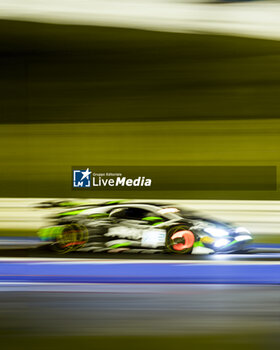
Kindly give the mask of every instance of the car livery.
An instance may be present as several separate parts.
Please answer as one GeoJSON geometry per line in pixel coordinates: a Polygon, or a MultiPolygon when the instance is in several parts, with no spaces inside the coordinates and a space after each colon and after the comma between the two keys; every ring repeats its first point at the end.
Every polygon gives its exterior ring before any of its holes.
{"type": "Polygon", "coordinates": [[[201,215],[170,204],[116,201],[99,204],[79,204],[66,201],[62,202],[42,202],[39,207],[72,207],[66,211],[61,212],[52,217],[50,225],[39,230],[39,237],[49,244],[50,248],[61,253],[66,253],[74,250],[85,251],[118,253],[122,252],[137,253],[153,253],[162,252],[178,254],[196,254],[229,253],[242,251],[246,250],[248,243],[252,241],[252,236],[246,228],[204,217],[201,215]]]}

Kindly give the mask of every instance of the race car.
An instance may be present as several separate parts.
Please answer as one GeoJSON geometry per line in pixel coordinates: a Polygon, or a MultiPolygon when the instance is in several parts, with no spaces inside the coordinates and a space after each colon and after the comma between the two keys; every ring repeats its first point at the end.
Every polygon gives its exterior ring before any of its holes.
{"type": "Polygon", "coordinates": [[[250,233],[245,227],[238,227],[232,224],[205,217],[201,215],[170,204],[116,201],[99,204],[79,204],[68,201],[64,202],[49,202],[41,203],[38,207],[68,207],[67,211],[60,212],[51,218],[52,224],[39,230],[39,237],[50,246],[50,248],[60,253],[65,253],[75,250],[84,251],[117,253],[121,252],[138,253],[153,253],[162,252],[178,254],[197,254],[228,253],[244,251],[253,238],[250,233]]]}

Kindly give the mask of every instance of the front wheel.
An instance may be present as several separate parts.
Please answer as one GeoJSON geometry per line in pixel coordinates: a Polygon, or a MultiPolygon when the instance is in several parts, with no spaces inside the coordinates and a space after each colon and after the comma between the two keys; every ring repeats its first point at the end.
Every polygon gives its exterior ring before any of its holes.
{"type": "Polygon", "coordinates": [[[180,254],[186,254],[191,253],[195,239],[193,232],[189,230],[186,226],[182,225],[178,225],[172,227],[168,229],[166,237],[166,247],[168,251],[173,253],[180,254]]]}

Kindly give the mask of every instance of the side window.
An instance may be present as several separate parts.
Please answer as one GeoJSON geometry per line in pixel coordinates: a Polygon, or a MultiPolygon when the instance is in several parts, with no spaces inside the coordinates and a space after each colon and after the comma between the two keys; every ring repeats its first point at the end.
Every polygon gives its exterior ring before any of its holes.
{"type": "Polygon", "coordinates": [[[141,220],[145,215],[145,214],[147,211],[140,208],[124,207],[120,207],[122,208],[117,208],[112,210],[110,214],[110,217],[114,217],[119,218],[131,220],[141,220]]]}
{"type": "Polygon", "coordinates": [[[144,209],[138,208],[129,208],[127,213],[128,219],[140,220],[144,218],[148,213],[148,211],[144,209]]]}
{"type": "Polygon", "coordinates": [[[121,208],[116,208],[112,209],[109,213],[109,217],[111,218],[115,218],[124,219],[127,217],[127,208],[119,207],[121,208]]]}
{"type": "Polygon", "coordinates": [[[110,213],[110,217],[121,218],[119,219],[138,220],[142,220],[148,222],[154,223],[155,222],[161,222],[165,220],[162,216],[158,215],[157,214],[141,208],[125,207],[121,207],[113,209],[110,213]]]}

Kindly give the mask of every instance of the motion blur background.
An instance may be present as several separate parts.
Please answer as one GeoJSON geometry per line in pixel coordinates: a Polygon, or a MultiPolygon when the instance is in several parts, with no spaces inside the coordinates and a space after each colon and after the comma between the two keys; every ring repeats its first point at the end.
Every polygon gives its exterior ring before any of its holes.
{"type": "MultiPolygon", "coordinates": [[[[279,1],[135,0],[76,0],[0,1],[0,197],[19,198],[75,197],[71,187],[71,169],[73,165],[122,166],[140,165],[183,166],[275,166],[279,171],[280,161],[280,5],[279,1]]],[[[93,340],[97,347],[115,346],[142,348],[149,345],[154,347],[195,346],[229,349],[242,346],[247,349],[271,348],[277,344],[275,331],[255,335],[252,327],[244,332],[238,327],[233,338],[229,330],[196,336],[194,331],[191,335],[165,339],[153,338],[114,338],[77,338],[70,344],[63,338],[55,339],[36,337],[31,344],[24,338],[21,345],[27,348],[89,345],[93,340]]],[[[279,185],[275,191],[174,191],[111,193],[95,192],[94,197],[160,198],[166,199],[261,200],[280,200],[279,185]]],[[[7,337],[15,334],[22,335],[23,329],[10,317],[12,326],[1,327],[6,347],[19,345],[17,340],[7,337]]],[[[6,300],[6,305],[12,305],[7,316],[16,310],[16,297],[6,300]]],[[[19,308],[35,307],[29,300],[20,300],[19,308]]],[[[93,193],[81,192],[75,196],[93,198],[93,193]]]]}
{"type": "MultiPolygon", "coordinates": [[[[71,187],[71,167],[77,165],[145,165],[203,165],[237,165],[280,166],[279,120],[280,72],[279,66],[280,6],[279,1],[257,1],[229,3],[225,1],[93,1],[18,1],[0,2],[0,79],[1,137],[1,197],[74,197],[71,187]]],[[[183,191],[171,192],[165,191],[138,193],[94,193],[100,197],[124,197],[200,199],[280,199],[280,191],[183,191]]],[[[94,194],[81,191],[77,196],[91,196],[94,194]]]]}

